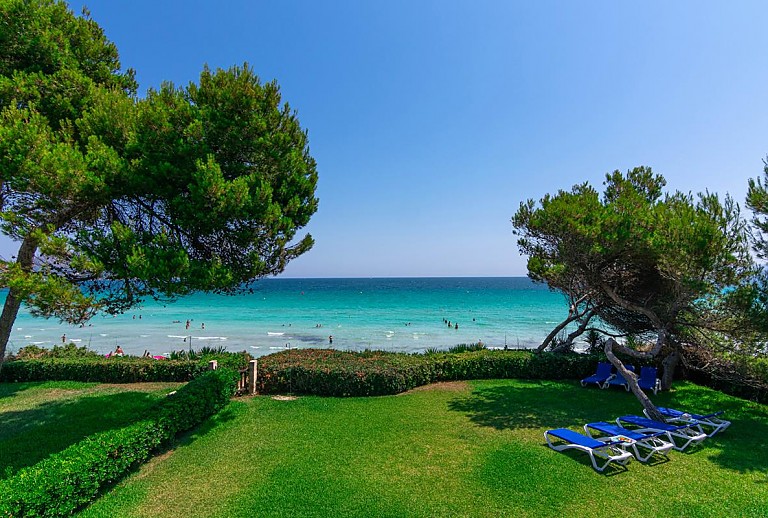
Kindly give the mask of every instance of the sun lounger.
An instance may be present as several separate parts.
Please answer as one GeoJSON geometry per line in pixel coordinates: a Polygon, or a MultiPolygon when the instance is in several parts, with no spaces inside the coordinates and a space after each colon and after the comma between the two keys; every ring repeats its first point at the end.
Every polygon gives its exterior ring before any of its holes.
{"type": "Polygon", "coordinates": [[[655,395],[661,387],[661,380],[657,376],[657,369],[654,367],[642,367],[640,373],[638,380],[638,384],[642,390],[652,390],[655,395]]]}
{"type": "Polygon", "coordinates": [[[559,429],[549,430],[544,433],[545,439],[548,445],[553,449],[557,451],[573,448],[586,452],[589,456],[594,469],[601,472],[612,462],[625,466],[632,458],[632,453],[623,450],[620,446],[624,443],[620,441],[612,441],[608,439],[596,439],[568,429],[561,428],[559,429]],[[605,462],[599,467],[597,458],[605,460],[605,462]],[[561,443],[554,443],[558,441],[564,441],[561,443]]]}
{"type": "Polygon", "coordinates": [[[657,410],[664,415],[666,421],[670,423],[689,424],[696,424],[711,430],[708,434],[710,437],[724,430],[732,423],[717,416],[723,415],[723,411],[707,414],[700,414],[688,413],[672,408],[658,407],[657,410]]]}
{"type": "Polygon", "coordinates": [[[589,436],[595,438],[599,438],[604,436],[608,438],[624,437],[632,441],[626,443],[624,447],[631,448],[637,460],[645,462],[657,453],[666,457],[668,452],[674,447],[673,443],[662,439],[662,436],[666,437],[666,432],[661,431],[655,432],[641,432],[636,430],[632,430],[613,424],[605,422],[587,423],[584,428],[589,436]],[[648,453],[644,455],[639,448],[648,453]]]}
{"type": "Polygon", "coordinates": [[[682,451],[690,445],[697,444],[704,440],[707,436],[698,424],[676,425],[669,423],[652,420],[644,417],[633,415],[628,415],[617,418],[616,422],[619,426],[628,425],[633,430],[640,433],[647,432],[664,432],[676,450],[682,451]],[[679,446],[678,442],[683,442],[679,446]]]}
{"type": "Polygon", "coordinates": [[[594,375],[588,377],[581,380],[581,385],[585,386],[590,383],[594,383],[600,386],[608,380],[612,375],[612,364],[605,362],[598,362],[596,372],[594,375]]]}
{"type": "MultiPolygon", "coordinates": [[[[625,388],[625,390],[630,391],[629,384],[622,374],[616,373],[606,381],[603,383],[602,388],[605,389],[611,386],[621,386],[625,388]]],[[[634,365],[626,365],[625,368],[630,371],[634,372],[634,365]]]]}

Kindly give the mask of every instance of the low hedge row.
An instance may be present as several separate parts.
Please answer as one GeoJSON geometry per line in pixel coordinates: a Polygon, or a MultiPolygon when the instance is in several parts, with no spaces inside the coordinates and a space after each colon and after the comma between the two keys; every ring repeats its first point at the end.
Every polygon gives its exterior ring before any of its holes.
{"type": "Polygon", "coordinates": [[[284,393],[308,394],[328,396],[373,396],[395,394],[429,383],[452,380],[504,378],[539,379],[580,379],[594,372],[595,357],[576,354],[534,354],[528,351],[483,350],[461,353],[443,353],[419,355],[374,351],[359,353],[312,349],[294,349],[259,358],[257,389],[261,394],[284,393]]]}
{"type": "Polygon", "coordinates": [[[734,356],[708,363],[705,369],[699,366],[691,365],[683,371],[686,378],[697,383],[713,388],[722,392],[742,398],[762,403],[768,403],[768,358],[762,357],[734,356]]]}
{"type": "Polygon", "coordinates": [[[144,462],[162,445],[179,433],[194,427],[226,405],[234,391],[236,373],[230,369],[218,369],[201,375],[159,403],[145,419],[127,427],[95,434],[32,466],[22,469],[13,476],[0,482],[0,516],[59,516],[71,514],[94,499],[103,489],[118,480],[134,467],[144,462]]]}
{"type": "Polygon", "coordinates": [[[217,359],[219,366],[235,369],[245,367],[249,358],[241,354],[232,353],[207,357],[192,361],[186,360],[155,360],[150,358],[128,357],[89,357],[41,358],[6,361],[0,370],[0,382],[35,381],[87,381],[107,383],[126,383],[168,381],[189,381],[207,370],[209,359],[217,359]]]}

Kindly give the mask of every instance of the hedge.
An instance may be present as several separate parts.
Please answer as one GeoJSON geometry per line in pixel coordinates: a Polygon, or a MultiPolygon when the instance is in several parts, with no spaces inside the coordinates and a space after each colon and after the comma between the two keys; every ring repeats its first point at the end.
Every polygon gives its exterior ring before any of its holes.
{"type": "Polygon", "coordinates": [[[205,372],[211,359],[217,360],[220,367],[236,369],[245,367],[249,358],[240,353],[204,356],[200,359],[192,360],[156,360],[148,358],[130,357],[77,357],[21,359],[4,362],[0,371],[0,382],[35,381],[86,381],[108,383],[126,383],[168,381],[188,381],[205,372]]]}
{"type": "Polygon", "coordinates": [[[436,381],[501,378],[542,379],[580,379],[594,372],[596,361],[594,357],[577,354],[547,354],[537,355],[529,351],[484,350],[461,353],[443,353],[419,355],[374,351],[358,353],[319,349],[297,349],[276,353],[259,359],[257,390],[262,394],[285,393],[308,394],[328,396],[373,396],[395,394],[436,381]]]}
{"type": "Polygon", "coordinates": [[[9,517],[32,516],[55,516],[70,515],[97,497],[100,491],[117,481],[132,469],[144,462],[162,445],[179,433],[196,426],[225,406],[234,392],[236,373],[230,369],[219,369],[201,375],[156,405],[145,419],[127,427],[95,434],[51,456],[35,465],[22,469],[10,478],[0,482],[0,515],[9,517]]]}

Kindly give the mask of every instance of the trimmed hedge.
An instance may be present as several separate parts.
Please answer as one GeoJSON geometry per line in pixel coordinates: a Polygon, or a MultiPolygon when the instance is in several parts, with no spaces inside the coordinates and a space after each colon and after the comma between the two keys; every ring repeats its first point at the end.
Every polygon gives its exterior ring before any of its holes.
{"type": "Polygon", "coordinates": [[[198,360],[156,360],[148,358],[130,357],[78,357],[25,359],[6,361],[0,369],[0,382],[37,381],[77,381],[111,383],[125,383],[171,381],[188,381],[207,371],[209,360],[217,360],[220,367],[235,369],[244,368],[250,358],[240,353],[204,356],[198,360]]]}
{"type": "Polygon", "coordinates": [[[261,394],[282,393],[310,394],[328,396],[372,396],[396,394],[423,385],[439,381],[474,379],[509,378],[532,379],[580,379],[594,372],[596,361],[594,357],[578,354],[535,354],[529,351],[482,350],[462,353],[442,353],[419,355],[374,351],[359,353],[320,349],[296,349],[260,357],[257,389],[261,394]]]}
{"type": "Polygon", "coordinates": [[[22,469],[9,479],[0,481],[0,516],[56,516],[69,515],[90,502],[106,487],[118,480],[135,467],[144,462],[162,445],[179,433],[196,426],[225,406],[234,392],[236,373],[229,369],[219,369],[201,375],[159,403],[144,420],[123,428],[95,434],[33,466],[22,469]]]}

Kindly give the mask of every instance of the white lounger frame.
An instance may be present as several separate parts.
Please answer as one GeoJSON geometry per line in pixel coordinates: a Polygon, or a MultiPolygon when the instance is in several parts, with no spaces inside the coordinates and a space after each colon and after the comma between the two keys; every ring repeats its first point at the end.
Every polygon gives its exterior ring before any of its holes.
{"type": "Polygon", "coordinates": [[[569,442],[565,439],[561,438],[554,434],[549,434],[557,430],[548,430],[544,434],[547,443],[553,450],[560,451],[573,448],[586,452],[589,456],[595,470],[602,472],[612,462],[625,466],[633,457],[631,453],[623,450],[616,445],[610,443],[609,439],[594,439],[607,444],[599,448],[593,448],[569,442]],[[561,444],[553,444],[550,435],[560,441],[565,441],[561,444]],[[596,457],[602,458],[605,462],[599,467],[596,457]]]}
{"type": "MultiPolygon", "coordinates": [[[[648,433],[663,432],[672,443],[675,450],[682,451],[689,446],[701,443],[708,435],[702,431],[701,426],[690,424],[684,427],[682,425],[676,430],[666,430],[659,428],[655,428],[652,426],[644,427],[625,421],[621,421],[621,418],[617,418],[616,423],[620,426],[627,424],[634,426],[638,426],[638,428],[629,428],[632,430],[641,433],[648,433]],[[676,438],[682,441],[682,445],[678,445],[676,438]]],[[[675,426],[671,423],[668,424],[675,426]]]]}
{"type": "MultiPolygon", "coordinates": [[[[664,413],[665,421],[672,424],[698,425],[700,429],[703,427],[712,428],[712,431],[707,434],[710,437],[714,436],[715,434],[724,430],[731,424],[731,422],[720,418],[713,414],[708,415],[694,414],[684,414],[680,416],[676,416],[665,414],[664,413]]],[[[647,410],[643,412],[647,414],[647,410]]]]}
{"type": "MultiPolygon", "coordinates": [[[[630,447],[637,461],[646,462],[656,453],[668,458],[668,452],[674,447],[674,443],[665,440],[660,437],[658,432],[642,432],[638,430],[623,429],[629,432],[633,432],[642,434],[647,436],[645,438],[638,440],[630,438],[632,442],[626,443],[626,447],[630,447]],[[649,453],[643,455],[638,448],[642,448],[649,453]]],[[[607,434],[609,433],[590,427],[590,423],[583,426],[585,431],[590,437],[601,440],[601,437],[592,435],[594,433],[600,433],[607,434]]],[[[662,432],[661,435],[667,435],[662,432]]]]}

